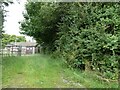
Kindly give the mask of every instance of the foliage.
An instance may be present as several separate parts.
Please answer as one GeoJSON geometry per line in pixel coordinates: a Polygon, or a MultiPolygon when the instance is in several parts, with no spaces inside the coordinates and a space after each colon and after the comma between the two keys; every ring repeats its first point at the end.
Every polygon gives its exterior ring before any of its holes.
{"type": "Polygon", "coordinates": [[[87,66],[86,69],[89,68],[93,70],[97,70],[101,72],[101,73],[105,73],[105,75],[103,74],[106,78],[107,77],[106,73],[111,73],[111,77],[107,76],[110,78],[117,78],[118,70],[117,71],[118,65],[118,60],[116,59],[117,57],[120,53],[119,44],[120,44],[119,41],[120,29],[119,31],[120,26],[120,22],[119,11],[119,7],[120,7],[118,3],[91,3],[80,5],[77,3],[76,3],[72,5],[71,5],[70,9],[68,12],[69,14],[64,17],[63,22],[59,27],[60,31],[58,34],[59,34],[59,38],[57,41],[57,50],[60,50],[56,52],[58,52],[62,54],[60,55],[67,59],[66,60],[68,64],[69,65],[73,67],[78,67],[79,69],[80,64],[84,64],[87,66]]]}
{"type": "Polygon", "coordinates": [[[24,36],[19,36],[6,34],[3,34],[2,43],[3,47],[5,47],[5,45],[9,44],[11,42],[25,42],[26,40],[24,36]]]}
{"type": "Polygon", "coordinates": [[[58,11],[54,11],[57,9],[55,9],[55,5],[51,3],[39,3],[41,2],[37,3],[31,2],[27,4],[26,7],[27,13],[24,14],[25,20],[26,21],[21,22],[21,33],[24,34],[31,36],[33,36],[35,40],[39,43],[41,43],[45,46],[48,47],[49,51],[50,50],[54,49],[50,46],[54,46],[54,41],[56,38],[56,33],[58,29],[57,28],[57,24],[56,24],[59,20],[59,18],[57,14],[55,13],[58,11]],[[34,8],[36,9],[33,9],[34,8]]]}
{"type": "Polygon", "coordinates": [[[119,10],[120,6],[119,3],[84,3],[80,2],[68,3],[39,3],[29,2],[26,6],[26,11],[27,11],[24,15],[25,20],[21,23],[21,33],[31,36],[32,36],[36,39],[38,43],[43,45],[46,49],[46,51],[50,51],[50,52],[54,51],[55,55],[58,56],[63,57],[68,66],[71,67],[80,68],[80,70],[84,64],[86,69],[96,70],[100,72],[106,77],[113,78],[111,79],[117,78],[118,69],[117,71],[118,66],[117,59],[120,54],[120,14],[119,10]],[[57,53],[58,55],[55,54],[57,53]]]}
{"type": "Polygon", "coordinates": [[[3,24],[5,20],[4,19],[4,18],[6,15],[5,16],[6,10],[4,10],[4,7],[9,6],[9,4],[12,4],[13,2],[9,0],[1,0],[0,3],[0,39],[2,37],[2,33],[4,33],[3,28],[3,24]]]}

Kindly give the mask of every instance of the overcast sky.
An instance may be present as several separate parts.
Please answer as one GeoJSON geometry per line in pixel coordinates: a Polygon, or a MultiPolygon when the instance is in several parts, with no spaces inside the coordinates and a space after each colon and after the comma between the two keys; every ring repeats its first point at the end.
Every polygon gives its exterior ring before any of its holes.
{"type": "MultiPolygon", "coordinates": [[[[5,24],[4,22],[4,27],[5,33],[13,35],[20,35],[18,36],[22,35],[18,32],[20,31],[19,26],[21,26],[17,23],[22,20],[23,20],[23,16],[22,13],[25,9],[24,4],[25,6],[25,1],[27,0],[19,0],[20,1],[20,5],[17,1],[17,0],[13,0],[14,2],[14,4],[12,4],[5,8],[8,12],[7,13],[7,17],[5,18],[6,20],[5,24]]],[[[31,38],[29,37],[27,37],[27,40],[31,40],[31,38]]]]}

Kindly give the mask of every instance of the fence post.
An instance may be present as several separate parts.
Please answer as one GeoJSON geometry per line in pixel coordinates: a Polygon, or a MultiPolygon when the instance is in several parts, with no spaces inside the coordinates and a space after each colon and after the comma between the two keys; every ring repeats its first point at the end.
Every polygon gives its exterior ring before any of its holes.
{"type": "Polygon", "coordinates": [[[18,55],[21,56],[22,46],[19,46],[18,51],[18,55]]]}
{"type": "Polygon", "coordinates": [[[12,47],[11,56],[13,56],[13,44],[12,47]]]}

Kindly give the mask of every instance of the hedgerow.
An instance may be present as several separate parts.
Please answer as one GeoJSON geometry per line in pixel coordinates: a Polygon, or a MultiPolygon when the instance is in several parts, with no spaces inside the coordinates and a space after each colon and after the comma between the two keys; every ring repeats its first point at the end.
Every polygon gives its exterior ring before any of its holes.
{"type": "Polygon", "coordinates": [[[47,48],[46,51],[54,54],[55,57],[59,56],[64,58],[65,62],[69,67],[82,69],[85,70],[92,70],[99,71],[105,77],[113,79],[116,79],[118,75],[118,63],[120,52],[120,12],[119,7],[120,9],[120,4],[118,3],[84,3],[80,2],[68,3],[37,3],[29,2],[26,6],[27,13],[25,13],[24,18],[25,16],[25,21],[21,22],[21,32],[26,35],[33,36],[39,44],[43,43],[43,47],[47,48]]]}

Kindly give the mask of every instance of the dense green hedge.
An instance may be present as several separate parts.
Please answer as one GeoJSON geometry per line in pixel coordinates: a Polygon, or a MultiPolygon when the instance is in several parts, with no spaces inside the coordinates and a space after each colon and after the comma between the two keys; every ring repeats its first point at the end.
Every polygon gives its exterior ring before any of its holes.
{"type": "Polygon", "coordinates": [[[21,32],[30,36],[33,36],[37,41],[40,45],[42,43],[43,46],[46,47],[46,50],[52,53],[56,56],[59,56],[64,58],[66,63],[69,67],[84,69],[83,67],[85,64],[85,70],[88,69],[95,70],[100,72],[106,77],[114,79],[117,78],[118,72],[118,60],[120,53],[120,4],[118,3],[82,3],[78,2],[74,3],[37,3],[31,2],[26,5],[26,7],[27,13],[24,14],[25,20],[26,21],[21,22],[21,32]]]}

